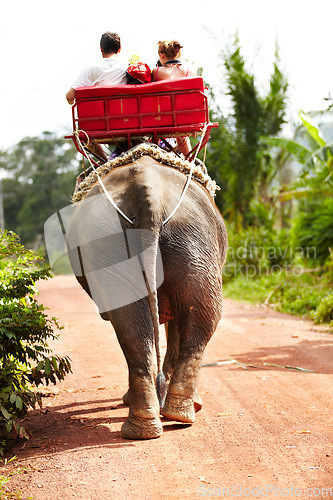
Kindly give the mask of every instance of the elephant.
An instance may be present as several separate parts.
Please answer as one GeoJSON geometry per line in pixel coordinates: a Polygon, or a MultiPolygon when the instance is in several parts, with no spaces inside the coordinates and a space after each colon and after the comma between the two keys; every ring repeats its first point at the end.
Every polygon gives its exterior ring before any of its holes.
{"type": "Polygon", "coordinates": [[[167,419],[188,424],[193,423],[202,403],[196,387],[203,353],[221,318],[222,308],[222,269],[227,250],[227,232],[222,216],[205,187],[195,180],[191,180],[179,206],[186,178],[183,172],[163,164],[150,156],[146,155],[113,169],[103,177],[103,189],[97,181],[74,210],[66,231],[69,260],[79,283],[95,302],[103,319],[111,322],[128,365],[129,389],[122,399],[129,407],[128,417],[122,426],[121,434],[124,439],[150,439],[160,437],[163,431],[160,415],[167,419]],[[159,324],[165,324],[167,335],[166,354],[162,365],[159,341],[159,324]]]}

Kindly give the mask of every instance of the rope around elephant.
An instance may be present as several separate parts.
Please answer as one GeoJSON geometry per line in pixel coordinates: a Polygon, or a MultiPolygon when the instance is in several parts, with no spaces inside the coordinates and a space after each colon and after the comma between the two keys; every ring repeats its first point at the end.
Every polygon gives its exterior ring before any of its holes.
{"type": "Polygon", "coordinates": [[[213,198],[219,188],[216,183],[208,174],[203,171],[201,166],[196,164],[194,165],[189,161],[176,156],[172,153],[165,151],[155,144],[147,143],[143,143],[134,147],[120,156],[102,165],[88,175],[78,186],[72,197],[72,202],[76,203],[80,201],[84,198],[91,188],[98,180],[98,176],[103,177],[116,168],[134,162],[141,157],[146,155],[149,156],[158,162],[187,174],[192,170],[192,178],[204,186],[213,198]]]}

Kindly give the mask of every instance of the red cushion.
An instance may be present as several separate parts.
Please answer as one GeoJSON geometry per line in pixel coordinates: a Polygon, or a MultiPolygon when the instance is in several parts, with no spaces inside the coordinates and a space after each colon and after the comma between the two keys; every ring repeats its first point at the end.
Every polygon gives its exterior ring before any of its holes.
{"type": "Polygon", "coordinates": [[[183,78],[172,80],[166,80],[138,85],[124,85],[102,86],[80,87],[76,89],[76,99],[79,99],[89,97],[97,97],[102,96],[102,97],[118,95],[138,94],[142,94],[156,92],[158,93],[163,92],[167,92],[179,90],[186,90],[197,89],[203,92],[204,90],[204,83],[202,77],[192,77],[190,78],[183,78]]]}

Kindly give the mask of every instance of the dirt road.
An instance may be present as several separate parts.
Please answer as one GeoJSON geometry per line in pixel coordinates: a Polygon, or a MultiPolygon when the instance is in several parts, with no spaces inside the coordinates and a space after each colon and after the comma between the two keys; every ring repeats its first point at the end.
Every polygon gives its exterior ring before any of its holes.
{"type": "Polygon", "coordinates": [[[11,453],[19,455],[16,466],[27,467],[27,472],[14,476],[10,484],[14,491],[22,490],[24,499],[32,497],[36,500],[67,500],[73,498],[80,500],[137,499],[171,499],[247,497],[272,498],[327,498],[333,485],[332,406],[333,336],[326,330],[306,321],[266,309],[225,300],[223,318],[205,353],[203,364],[229,361],[223,364],[201,367],[199,389],[204,405],[192,427],[163,420],[164,433],[161,438],[148,441],[126,441],[120,437],[120,428],[128,412],[121,399],[127,388],[127,367],[111,326],[100,318],[92,302],[71,276],[38,283],[40,301],[50,308],[50,314],[57,316],[64,327],[60,339],[53,347],[54,353],[71,356],[73,372],[61,385],[48,388],[49,397],[44,399],[44,410],[31,411],[27,420],[35,439],[18,443],[11,453]]]}

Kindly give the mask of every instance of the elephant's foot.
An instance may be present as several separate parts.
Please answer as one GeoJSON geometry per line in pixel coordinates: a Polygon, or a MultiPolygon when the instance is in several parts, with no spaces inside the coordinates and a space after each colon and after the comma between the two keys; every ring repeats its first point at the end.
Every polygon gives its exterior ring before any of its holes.
{"type": "Polygon", "coordinates": [[[193,396],[193,400],[195,412],[197,412],[201,410],[203,405],[202,400],[196,389],[193,396]]]}
{"type": "Polygon", "coordinates": [[[123,403],[125,406],[129,406],[129,391],[127,391],[123,396],[122,398],[123,402],[123,403]]]}
{"type": "Polygon", "coordinates": [[[162,435],[163,431],[162,425],[160,420],[158,417],[152,418],[142,418],[130,415],[126,421],[123,425],[121,431],[122,437],[126,439],[139,440],[158,438],[162,435]]]}
{"type": "Polygon", "coordinates": [[[195,404],[193,399],[185,396],[167,393],[165,404],[161,411],[161,413],[164,417],[168,419],[190,424],[194,422],[195,418],[195,404]]]}

